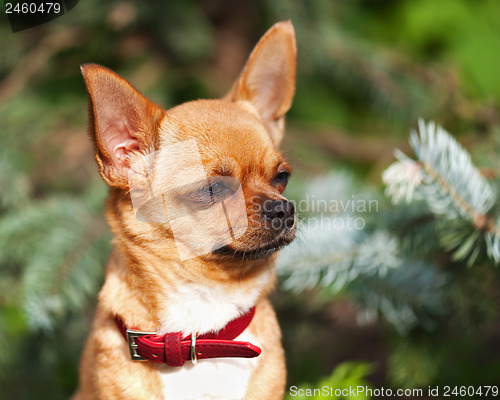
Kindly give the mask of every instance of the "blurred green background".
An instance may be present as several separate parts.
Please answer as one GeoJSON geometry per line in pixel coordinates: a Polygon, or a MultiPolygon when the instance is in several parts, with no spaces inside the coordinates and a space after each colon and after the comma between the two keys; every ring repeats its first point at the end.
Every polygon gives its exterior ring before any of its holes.
{"type": "MultiPolygon", "coordinates": [[[[229,88],[259,37],[277,20],[292,19],[298,39],[298,68],[296,97],[287,118],[287,134],[283,146],[295,173],[289,191],[292,198],[311,177],[342,169],[358,185],[382,194],[381,173],[394,159],[393,151],[396,146],[408,152],[407,135],[420,116],[441,123],[463,143],[486,174],[496,177],[498,166],[500,78],[500,2],[493,0],[270,0],[240,2],[231,0],[139,1],[82,0],[71,12],[49,23],[13,35],[5,15],[0,16],[0,386],[3,399],[65,399],[75,390],[79,355],[90,324],[110,245],[110,234],[101,213],[107,189],[98,176],[87,131],[87,97],[78,65],[89,62],[101,64],[116,71],[149,97],[168,108],[186,100],[223,96],[229,88]]],[[[454,278],[460,290],[460,312],[432,329],[416,327],[402,333],[381,319],[360,325],[349,293],[330,294],[317,289],[298,294],[281,291],[273,296],[284,335],[290,385],[343,384],[402,387],[497,384],[500,370],[499,270],[485,262],[472,268],[456,268],[454,278]]]]}

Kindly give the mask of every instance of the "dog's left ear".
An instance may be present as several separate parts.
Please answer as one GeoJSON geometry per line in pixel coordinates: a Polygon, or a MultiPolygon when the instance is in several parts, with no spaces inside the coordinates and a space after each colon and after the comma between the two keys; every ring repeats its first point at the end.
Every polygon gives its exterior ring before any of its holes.
{"type": "Polygon", "coordinates": [[[255,107],[266,126],[275,145],[279,144],[283,136],[284,130],[284,116],[289,109],[291,105],[295,90],[296,60],[296,44],[294,28],[290,20],[274,24],[260,40],[252,52],[240,76],[224,99],[232,101],[247,100],[255,107]]]}

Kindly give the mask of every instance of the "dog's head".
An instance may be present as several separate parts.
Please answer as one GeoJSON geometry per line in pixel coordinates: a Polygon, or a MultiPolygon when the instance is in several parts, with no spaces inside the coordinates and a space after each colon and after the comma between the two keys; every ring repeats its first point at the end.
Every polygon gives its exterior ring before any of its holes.
{"type": "Polygon", "coordinates": [[[174,238],[181,259],[199,256],[218,258],[255,259],[267,257],[292,240],[295,232],[296,220],[293,206],[283,195],[291,170],[278,149],[284,130],[284,115],[291,106],[295,85],[296,47],[293,27],[290,22],[282,22],[273,26],[258,43],[239,77],[228,94],[221,100],[201,100],[185,103],[166,111],[143,96],[127,82],[110,70],[94,64],[83,65],[82,69],[90,100],[90,125],[100,172],[106,183],[120,193],[121,202],[127,200],[138,222],[134,226],[134,234],[141,236],[141,240],[161,243],[174,238]]]}

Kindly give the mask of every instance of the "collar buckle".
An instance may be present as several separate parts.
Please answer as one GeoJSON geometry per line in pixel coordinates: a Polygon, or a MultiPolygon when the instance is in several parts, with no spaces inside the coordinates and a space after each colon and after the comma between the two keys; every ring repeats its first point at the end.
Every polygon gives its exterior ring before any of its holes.
{"type": "Polygon", "coordinates": [[[149,361],[144,358],[137,352],[138,346],[134,339],[141,337],[146,336],[156,335],[156,332],[151,332],[141,331],[130,329],[126,329],[126,335],[129,349],[132,361],[149,361]]]}
{"type": "Polygon", "coordinates": [[[194,365],[196,365],[198,362],[196,350],[196,334],[192,333],[191,336],[191,340],[190,357],[193,364],[194,365]]]}

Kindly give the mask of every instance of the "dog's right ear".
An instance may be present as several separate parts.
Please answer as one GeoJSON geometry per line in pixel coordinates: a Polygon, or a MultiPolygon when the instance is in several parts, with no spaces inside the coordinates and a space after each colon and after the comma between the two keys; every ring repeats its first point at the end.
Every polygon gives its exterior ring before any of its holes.
{"type": "Polygon", "coordinates": [[[96,158],[101,176],[110,186],[128,189],[128,177],[131,155],[138,152],[143,153],[154,150],[155,146],[156,133],[164,113],[163,108],[150,101],[142,95],[125,80],[111,70],[95,64],[84,64],[81,68],[89,96],[89,118],[90,132],[94,141],[96,150],[96,158]]]}

